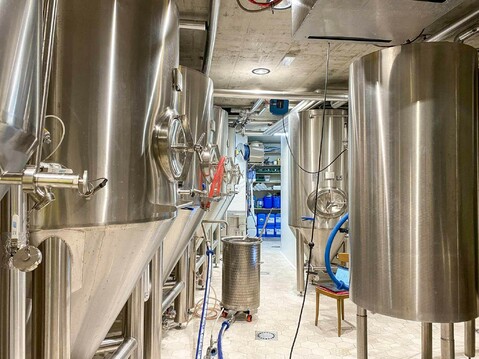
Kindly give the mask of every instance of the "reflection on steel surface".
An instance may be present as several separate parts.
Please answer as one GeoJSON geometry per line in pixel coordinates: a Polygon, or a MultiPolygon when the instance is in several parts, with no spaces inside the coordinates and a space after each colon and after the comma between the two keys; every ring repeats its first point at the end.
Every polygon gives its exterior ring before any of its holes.
{"type": "Polygon", "coordinates": [[[358,305],[373,312],[405,319],[426,322],[461,322],[476,318],[477,188],[476,180],[477,142],[477,51],[471,47],[453,43],[423,43],[390,48],[367,55],[351,65],[350,88],[351,105],[350,142],[350,191],[351,298],[358,305]]]}
{"type": "MultiPolygon", "coordinates": [[[[37,1],[0,0],[0,42],[1,46],[0,59],[0,172],[8,171],[15,172],[22,170],[33,152],[40,113],[41,84],[40,80],[41,64],[41,47],[42,3],[37,1]]],[[[0,185],[0,200],[8,189],[7,185],[0,185]]]]}

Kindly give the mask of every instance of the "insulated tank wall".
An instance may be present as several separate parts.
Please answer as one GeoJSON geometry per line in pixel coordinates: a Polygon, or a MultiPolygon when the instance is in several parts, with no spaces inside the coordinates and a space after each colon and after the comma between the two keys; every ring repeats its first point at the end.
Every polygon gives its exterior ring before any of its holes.
{"type": "MultiPolygon", "coordinates": [[[[88,200],[80,197],[76,191],[63,191],[52,204],[36,214],[32,221],[32,242],[37,245],[52,236],[58,236],[66,242],[72,253],[71,338],[71,359],[91,358],[123,307],[145,267],[160,245],[176,213],[177,189],[171,173],[181,165],[172,166],[174,158],[164,145],[171,139],[182,138],[177,119],[177,92],[173,90],[173,73],[179,62],[179,24],[176,3],[172,0],[60,0],[49,99],[48,113],[58,116],[64,121],[66,130],[64,141],[51,160],[67,165],[77,174],[87,169],[91,180],[104,177],[108,179],[107,185],[88,200]]],[[[59,126],[49,129],[55,137],[62,133],[59,126]]],[[[42,332],[41,328],[36,328],[35,332],[42,332]]]]}
{"type": "Polygon", "coordinates": [[[461,322],[476,318],[477,188],[476,164],[477,98],[477,52],[473,47],[455,43],[422,43],[400,46],[379,51],[363,57],[352,64],[350,70],[350,190],[351,297],[356,304],[370,311],[399,318],[424,322],[461,322]]]}
{"type": "MultiPolygon", "coordinates": [[[[211,138],[210,131],[210,123],[213,118],[213,84],[212,80],[201,72],[182,66],[181,65],[180,70],[183,82],[183,87],[178,96],[178,110],[182,115],[186,115],[192,135],[193,143],[206,147],[211,138]]],[[[199,190],[208,189],[208,183],[201,169],[199,157],[195,154],[191,162],[190,170],[186,179],[182,183],[180,188],[184,190],[195,189],[199,190]]],[[[195,199],[195,204],[199,203],[199,195],[195,199]]],[[[192,199],[188,197],[188,202],[192,199]]]]}
{"type": "MultiPolygon", "coordinates": [[[[310,252],[307,245],[311,239],[311,231],[313,215],[315,208],[318,159],[320,154],[322,131],[324,131],[321,155],[321,171],[319,179],[314,237],[314,246],[311,257],[311,264],[315,267],[324,267],[324,253],[329,234],[341,215],[347,211],[347,184],[348,174],[346,149],[347,143],[347,130],[348,114],[347,110],[335,109],[325,109],[323,125],[323,110],[313,110],[289,114],[289,140],[288,144],[291,148],[289,159],[289,212],[288,221],[297,241],[297,267],[302,269],[306,253],[310,252]]],[[[343,241],[344,235],[340,234],[331,248],[333,257],[343,241]]],[[[297,288],[299,292],[303,292],[304,278],[298,268],[297,288]]]]}
{"type": "MultiPolygon", "coordinates": [[[[13,172],[22,171],[35,147],[40,111],[41,83],[40,85],[42,26],[42,2],[27,0],[1,0],[0,5],[0,173],[6,171],[13,172]]],[[[8,189],[8,185],[0,185],[0,200],[8,189]]]]}

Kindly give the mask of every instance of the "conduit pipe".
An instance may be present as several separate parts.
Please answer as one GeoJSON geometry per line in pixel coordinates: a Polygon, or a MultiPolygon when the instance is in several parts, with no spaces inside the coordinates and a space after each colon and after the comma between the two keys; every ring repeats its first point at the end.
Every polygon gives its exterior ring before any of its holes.
{"type": "MultiPolygon", "coordinates": [[[[324,91],[310,92],[292,92],[284,91],[262,90],[252,90],[230,89],[215,89],[214,93],[214,97],[246,99],[260,98],[265,99],[284,99],[300,101],[305,100],[324,101],[324,91]]],[[[327,101],[348,101],[348,90],[328,90],[326,98],[327,101]]]]}
{"type": "Polygon", "coordinates": [[[424,41],[427,42],[436,42],[445,40],[453,36],[458,32],[464,30],[464,27],[470,26],[471,22],[479,20],[479,9],[478,9],[458,20],[446,27],[436,34],[429,38],[424,41]]]}
{"type": "Polygon", "coordinates": [[[184,281],[180,281],[171,289],[165,297],[162,302],[162,313],[164,313],[170,306],[177,297],[186,286],[184,281]]]}
{"type": "Polygon", "coordinates": [[[205,60],[203,66],[203,73],[207,76],[209,76],[211,69],[213,55],[216,38],[218,24],[218,20],[221,1],[219,0],[211,0],[210,12],[210,16],[208,26],[207,46],[205,53],[205,60]]]}
{"type": "Polygon", "coordinates": [[[185,29],[199,31],[206,31],[206,24],[204,21],[186,20],[180,20],[179,23],[179,28],[181,29],[185,29]]]}
{"type": "Polygon", "coordinates": [[[110,358],[111,359],[128,359],[132,355],[136,348],[137,348],[138,344],[136,339],[130,337],[124,341],[110,358]]]}

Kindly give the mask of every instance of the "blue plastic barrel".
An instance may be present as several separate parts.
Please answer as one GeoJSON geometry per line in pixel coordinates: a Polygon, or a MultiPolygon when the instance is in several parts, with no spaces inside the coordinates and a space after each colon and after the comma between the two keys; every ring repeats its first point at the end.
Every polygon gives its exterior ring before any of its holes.
{"type": "Polygon", "coordinates": [[[270,193],[263,198],[263,202],[264,208],[273,208],[273,197],[270,193]]]}
{"type": "Polygon", "coordinates": [[[280,195],[277,195],[273,196],[273,208],[281,208],[281,197],[280,195]]]}

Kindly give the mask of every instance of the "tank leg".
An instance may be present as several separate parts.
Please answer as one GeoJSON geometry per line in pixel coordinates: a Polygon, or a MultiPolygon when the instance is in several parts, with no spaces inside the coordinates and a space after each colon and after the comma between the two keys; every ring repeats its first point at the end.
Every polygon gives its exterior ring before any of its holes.
{"type": "Polygon", "coordinates": [[[421,350],[421,359],[432,359],[432,323],[421,323],[421,341],[422,345],[421,350]]]}
{"type": "MultiPolygon", "coordinates": [[[[200,275],[198,277],[198,286],[203,289],[205,285],[206,276],[207,268],[207,263],[206,259],[200,267],[199,266],[199,271],[200,275]]],[[[200,246],[199,251],[200,257],[206,255],[207,238],[204,238],[203,241],[200,246]]]]}
{"type": "Polygon", "coordinates": [[[187,287],[188,295],[188,300],[187,309],[191,314],[195,306],[195,298],[196,276],[196,270],[195,272],[196,264],[196,234],[191,241],[188,247],[189,256],[188,275],[187,287]]]}
{"type": "Polygon", "coordinates": [[[33,273],[33,348],[32,359],[44,359],[59,358],[66,359],[70,358],[70,321],[71,273],[71,256],[67,245],[58,237],[50,237],[42,243],[43,262],[33,273]]]}
{"type": "Polygon", "coordinates": [[[471,358],[475,357],[475,350],[476,352],[475,345],[476,345],[475,340],[476,331],[475,320],[470,320],[472,321],[465,322],[465,330],[464,328],[465,336],[464,340],[465,346],[464,353],[466,357],[471,358]]]}
{"type": "Polygon", "coordinates": [[[441,326],[441,359],[455,359],[455,354],[454,331],[454,323],[442,323],[441,326]]]}
{"type": "Polygon", "coordinates": [[[216,228],[214,232],[214,243],[216,243],[216,246],[214,252],[215,252],[214,257],[214,267],[217,268],[218,268],[218,264],[220,259],[220,255],[221,235],[221,223],[214,227],[216,228]]]}
{"type": "Polygon", "coordinates": [[[8,249],[12,246],[17,247],[22,245],[20,242],[24,240],[25,236],[24,220],[25,216],[24,197],[20,186],[13,186],[2,200],[0,211],[0,230],[1,234],[0,271],[0,357],[7,359],[23,359],[27,357],[26,350],[26,273],[14,268],[8,268],[7,264],[9,260],[9,256],[8,249]],[[14,238],[12,228],[12,215],[17,215],[19,219],[18,223],[19,225],[18,236],[14,238]]]}
{"type": "Polygon", "coordinates": [[[305,283],[304,262],[304,246],[303,241],[301,237],[301,234],[297,232],[296,235],[296,259],[297,281],[297,290],[301,296],[304,292],[305,283]]]}
{"type": "MultiPolygon", "coordinates": [[[[181,325],[188,321],[187,302],[187,294],[188,288],[184,288],[176,298],[174,304],[176,312],[175,322],[181,325]]],[[[186,283],[188,274],[188,250],[185,250],[177,265],[176,270],[176,279],[178,283],[182,281],[186,283]]]]}
{"type": "Polygon", "coordinates": [[[145,320],[144,311],[145,306],[144,299],[145,294],[143,285],[144,281],[141,277],[139,281],[134,289],[127,303],[127,311],[126,315],[125,328],[124,330],[126,338],[133,338],[136,340],[137,344],[136,348],[131,355],[129,359],[143,359],[144,337],[145,320]]]}
{"type": "Polygon", "coordinates": [[[145,342],[144,359],[161,359],[162,318],[162,306],[163,294],[162,271],[162,245],[154,256],[151,262],[151,293],[149,301],[146,303],[145,314],[145,342]]]}
{"type": "Polygon", "coordinates": [[[359,306],[357,308],[357,359],[368,359],[367,336],[367,311],[359,306]]]}

